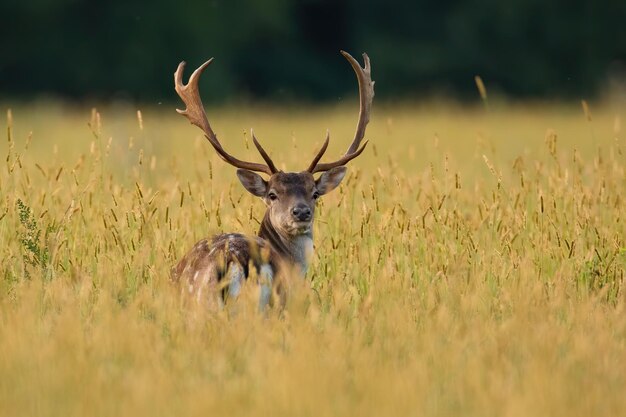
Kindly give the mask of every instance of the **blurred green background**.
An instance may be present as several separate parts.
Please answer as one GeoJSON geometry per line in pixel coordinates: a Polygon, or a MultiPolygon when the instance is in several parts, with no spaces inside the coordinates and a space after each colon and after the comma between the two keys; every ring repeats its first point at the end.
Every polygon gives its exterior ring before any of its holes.
{"type": "Polygon", "coordinates": [[[281,0],[232,1],[224,0],[192,0],[177,2],[161,0],[88,1],[84,0],[3,0],[0,4],[0,91],[6,97],[27,99],[43,95],[80,100],[129,100],[144,103],[172,102],[176,99],[172,86],[172,74],[180,60],[187,60],[194,67],[213,55],[217,59],[203,83],[205,101],[257,100],[282,102],[299,101],[337,101],[354,89],[353,74],[337,51],[344,48],[355,55],[366,50],[372,58],[378,98],[418,100],[435,94],[460,98],[477,95],[473,77],[480,74],[490,90],[515,98],[578,98],[603,94],[611,80],[624,80],[626,64],[626,1],[622,0],[467,0],[463,1],[281,0]]]}

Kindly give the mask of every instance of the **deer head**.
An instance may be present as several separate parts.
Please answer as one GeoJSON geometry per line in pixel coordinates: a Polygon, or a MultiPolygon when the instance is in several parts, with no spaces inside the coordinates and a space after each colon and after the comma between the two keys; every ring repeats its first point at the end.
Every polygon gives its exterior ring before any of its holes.
{"type": "Polygon", "coordinates": [[[329,137],[328,133],[321,148],[307,169],[301,172],[283,172],[278,170],[253,133],[252,137],[254,145],[265,162],[264,164],[240,160],[225,151],[209,123],[199,94],[198,85],[199,79],[204,70],[212,63],[213,57],[193,72],[186,85],[182,80],[185,62],[180,63],[174,75],[175,89],[187,108],[176,111],[186,117],[194,125],[202,129],[207,139],[222,159],[228,163],[238,168],[237,175],[244,188],[254,195],[263,199],[268,208],[266,216],[274,229],[283,237],[292,237],[302,235],[310,235],[314,217],[315,203],[318,198],[336,188],[345,176],[347,163],[361,154],[368,142],[361,144],[369,119],[371,106],[374,95],[374,83],[371,79],[370,61],[367,55],[363,54],[365,64],[364,69],[348,52],[340,51],[353,68],[358,79],[360,96],[360,112],[354,139],[343,156],[333,162],[324,163],[320,162],[329,144],[329,137]],[[270,176],[267,180],[255,172],[259,172],[270,176]],[[322,172],[317,179],[313,175],[322,172]]]}

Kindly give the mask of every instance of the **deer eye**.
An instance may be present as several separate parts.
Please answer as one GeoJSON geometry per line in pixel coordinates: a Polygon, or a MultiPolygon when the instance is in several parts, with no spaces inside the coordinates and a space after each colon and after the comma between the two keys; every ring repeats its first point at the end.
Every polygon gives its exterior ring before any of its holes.
{"type": "Polygon", "coordinates": [[[271,192],[268,194],[268,198],[273,201],[278,199],[277,195],[274,192],[271,192]]]}
{"type": "Polygon", "coordinates": [[[317,192],[314,192],[312,197],[313,197],[314,200],[317,200],[320,196],[319,192],[315,191],[317,192]]]}

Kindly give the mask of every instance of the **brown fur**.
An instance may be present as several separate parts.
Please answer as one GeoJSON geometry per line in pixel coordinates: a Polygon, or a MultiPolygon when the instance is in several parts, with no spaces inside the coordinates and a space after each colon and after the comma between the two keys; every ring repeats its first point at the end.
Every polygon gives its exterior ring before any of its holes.
{"type": "Polygon", "coordinates": [[[264,264],[270,265],[273,271],[278,271],[280,261],[277,255],[265,240],[258,237],[252,237],[239,234],[221,234],[214,237],[210,240],[203,239],[196,243],[190,251],[171,269],[171,280],[175,283],[182,285],[182,292],[197,297],[199,302],[213,304],[215,303],[214,296],[225,298],[223,280],[231,264],[235,263],[242,267],[246,279],[249,274],[249,267],[255,267],[257,275],[264,264]]]}

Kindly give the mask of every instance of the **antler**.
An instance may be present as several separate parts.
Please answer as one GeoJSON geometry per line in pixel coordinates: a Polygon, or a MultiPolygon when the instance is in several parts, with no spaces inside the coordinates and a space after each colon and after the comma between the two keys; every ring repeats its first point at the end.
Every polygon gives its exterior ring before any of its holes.
{"type": "Polygon", "coordinates": [[[176,111],[187,118],[192,124],[202,129],[205,135],[220,157],[228,163],[238,168],[242,168],[271,175],[278,171],[267,153],[262,147],[254,135],[252,134],[253,142],[259,152],[263,158],[267,165],[239,160],[225,151],[211,127],[208,120],[199,94],[198,85],[199,79],[202,73],[212,62],[214,58],[211,58],[195,70],[190,77],[188,83],[184,84],[182,80],[184,70],[186,63],[182,61],[174,74],[175,90],[186,106],[185,110],[176,109],[176,111]]]}
{"type": "Polygon", "coordinates": [[[342,166],[348,162],[361,154],[367,145],[367,140],[359,149],[359,146],[365,134],[366,127],[369,121],[372,102],[374,95],[374,83],[371,79],[371,70],[370,61],[368,55],[364,53],[363,56],[365,66],[362,69],[359,62],[348,53],[344,51],[340,51],[343,56],[349,61],[355,72],[358,80],[360,100],[360,112],[354,139],[352,143],[344,155],[338,160],[334,162],[318,164],[327,148],[329,140],[328,132],[325,142],[307,170],[312,173],[327,171],[335,167],[342,166]]]}

